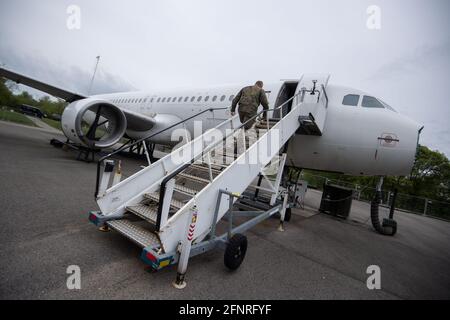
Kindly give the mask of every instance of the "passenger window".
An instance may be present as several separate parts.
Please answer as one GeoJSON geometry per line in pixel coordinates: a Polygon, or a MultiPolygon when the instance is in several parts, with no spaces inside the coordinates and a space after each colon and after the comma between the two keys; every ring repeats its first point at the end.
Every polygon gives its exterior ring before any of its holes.
{"type": "Polygon", "coordinates": [[[178,102],[181,102],[182,101],[182,97],[179,97],[178,102]]]}
{"type": "Polygon", "coordinates": [[[200,102],[202,100],[202,96],[199,96],[197,100],[197,102],[200,102]]]}
{"type": "Polygon", "coordinates": [[[157,102],[159,103],[161,101],[161,97],[158,97],[157,102]]]}
{"type": "Polygon", "coordinates": [[[150,103],[153,103],[154,99],[155,98],[151,98],[150,103]]]}
{"type": "Polygon", "coordinates": [[[376,98],[369,96],[364,96],[362,102],[362,107],[371,108],[384,108],[383,104],[379,102],[376,98]]]}
{"type": "Polygon", "coordinates": [[[205,102],[207,102],[209,100],[209,96],[206,96],[205,98],[205,102]]]}
{"type": "Polygon", "coordinates": [[[176,101],[176,97],[173,97],[172,100],[172,102],[175,102],[176,101]]]}
{"type": "Polygon", "coordinates": [[[222,95],[220,99],[220,101],[224,101],[226,97],[225,95],[222,95]]]}
{"type": "Polygon", "coordinates": [[[216,102],[217,96],[214,96],[212,99],[213,103],[215,100],[216,102]]]}
{"type": "Polygon", "coordinates": [[[164,97],[161,102],[164,103],[166,99],[166,97],[164,97]]]}
{"type": "Polygon", "coordinates": [[[359,101],[359,95],[351,94],[347,94],[349,95],[344,96],[342,104],[344,105],[351,106],[357,106],[359,101]]]}
{"type": "Polygon", "coordinates": [[[195,100],[195,96],[193,96],[190,101],[193,102],[195,100]]]}
{"type": "Polygon", "coordinates": [[[189,99],[188,95],[186,98],[185,96],[184,102],[187,102],[189,99]]]}
{"type": "Polygon", "coordinates": [[[229,101],[232,101],[234,99],[234,95],[232,95],[229,97],[229,101]]]}

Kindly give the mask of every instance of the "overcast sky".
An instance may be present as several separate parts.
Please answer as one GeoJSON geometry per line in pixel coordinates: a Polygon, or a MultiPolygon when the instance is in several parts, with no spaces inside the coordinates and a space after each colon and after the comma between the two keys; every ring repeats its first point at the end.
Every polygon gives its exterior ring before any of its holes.
{"type": "Polygon", "coordinates": [[[0,0],[0,62],[8,67],[59,86],[82,93],[87,93],[97,54],[101,56],[100,64],[93,91],[97,93],[136,89],[148,90],[236,83],[253,83],[257,78],[266,81],[299,78],[302,73],[331,73],[331,83],[346,85],[367,91],[379,97],[402,113],[425,125],[421,143],[450,155],[450,105],[449,101],[450,67],[450,0],[316,0],[312,1],[254,0],[236,0],[124,1],[0,0]],[[369,29],[366,23],[370,16],[366,11],[370,5],[377,5],[381,11],[380,30],[369,29]],[[68,29],[68,5],[78,5],[81,13],[80,29],[68,29]]]}

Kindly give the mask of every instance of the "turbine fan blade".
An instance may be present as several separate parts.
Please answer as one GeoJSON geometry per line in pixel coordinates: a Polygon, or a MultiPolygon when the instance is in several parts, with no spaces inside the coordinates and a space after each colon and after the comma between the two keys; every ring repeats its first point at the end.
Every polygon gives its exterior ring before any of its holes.
{"type": "Polygon", "coordinates": [[[99,125],[98,123],[100,118],[101,105],[100,105],[97,110],[94,122],[93,122],[88,131],[86,135],[87,138],[91,140],[94,140],[95,138],[95,134],[96,130],[99,125]]]}

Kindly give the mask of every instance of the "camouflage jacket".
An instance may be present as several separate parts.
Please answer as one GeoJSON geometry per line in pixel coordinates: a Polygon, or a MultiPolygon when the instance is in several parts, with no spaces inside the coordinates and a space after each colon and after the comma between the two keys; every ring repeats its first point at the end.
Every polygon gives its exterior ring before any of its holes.
{"type": "Polygon", "coordinates": [[[231,108],[231,112],[235,112],[236,106],[239,103],[239,111],[242,112],[252,114],[256,114],[258,108],[260,104],[262,105],[265,110],[269,109],[268,101],[264,89],[261,88],[255,85],[249,86],[242,88],[233,100],[231,108]]]}

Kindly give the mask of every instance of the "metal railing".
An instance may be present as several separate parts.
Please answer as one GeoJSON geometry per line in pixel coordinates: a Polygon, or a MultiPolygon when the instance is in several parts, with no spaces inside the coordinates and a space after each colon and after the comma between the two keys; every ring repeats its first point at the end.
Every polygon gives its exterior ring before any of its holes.
{"type": "MultiPolygon", "coordinates": [[[[234,128],[233,123],[238,116],[238,114],[222,122],[211,130],[222,128],[227,128],[228,124],[232,130],[221,139],[212,142],[202,148],[202,152],[168,174],[161,182],[159,193],[159,200],[156,225],[156,229],[159,230],[161,226],[162,213],[164,206],[164,201],[166,189],[166,185],[170,180],[175,178],[179,174],[186,169],[193,163],[211,152],[218,145],[225,142],[231,136],[251,122],[258,118],[261,114],[265,114],[268,132],[270,130],[269,121],[269,112],[280,110],[282,116],[279,120],[283,119],[292,110],[288,109],[286,115],[283,114],[284,108],[291,106],[290,103],[295,100],[295,106],[303,102],[302,95],[308,90],[302,89],[290,98],[282,103],[281,105],[271,109],[263,110],[257,113],[249,119],[240,125],[234,128]]],[[[224,107],[220,108],[212,108],[206,109],[194,115],[180,121],[166,128],[135,141],[131,144],[128,142],[119,148],[99,159],[97,165],[97,172],[95,196],[97,198],[99,191],[101,164],[106,160],[124,150],[154,137],[162,133],[188,121],[206,112],[212,112],[216,110],[222,110],[229,109],[229,107],[224,107]]],[[[319,93],[318,100],[320,99],[320,93],[323,92],[326,100],[326,104],[329,102],[325,92],[325,87],[322,86],[321,90],[316,90],[315,92],[319,93]]],[[[209,168],[211,172],[211,163],[208,162],[209,168]]],[[[245,151],[247,149],[245,142],[244,144],[245,151]]],[[[212,182],[212,177],[209,178],[212,182]]]]}
{"type": "Polygon", "coordinates": [[[108,154],[100,158],[97,163],[96,189],[95,190],[95,198],[97,198],[99,190],[101,165],[104,161],[124,150],[131,147],[143,142],[165,132],[166,131],[171,129],[192,119],[198,117],[198,116],[207,112],[213,112],[217,110],[224,110],[230,107],[222,107],[220,108],[212,108],[206,109],[180,121],[174,124],[155,133],[153,133],[130,144],[131,140],[130,140],[119,148],[108,154]]]}
{"type": "MultiPolygon", "coordinates": [[[[450,203],[444,201],[432,199],[425,197],[416,196],[403,193],[398,193],[395,203],[395,209],[410,213],[438,218],[450,221],[450,203]]],[[[363,185],[336,179],[332,179],[319,175],[312,174],[308,172],[307,174],[301,173],[300,178],[308,182],[308,187],[311,187],[315,189],[322,190],[324,184],[331,184],[343,186],[354,190],[353,198],[360,201],[369,202],[373,200],[376,190],[375,186],[368,185],[363,185]]],[[[392,204],[393,196],[393,190],[383,190],[381,196],[381,205],[389,208],[392,204]]]]}
{"type": "MultiPolygon", "coordinates": [[[[263,110],[259,112],[236,128],[234,128],[232,132],[227,134],[224,138],[212,143],[205,148],[204,148],[202,153],[192,159],[187,163],[177,169],[164,178],[161,184],[159,196],[159,202],[157,216],[157,223],[156,227],[159,232],[161,226],[162,212],[164,206],[163,202],[165,195],[166,190],[165,186],[170,180],[175,178],[179,174],[186,169],[193,163],[200,158],[201,158],[221,143],[223,143],[232,135],[237,131],[243,128],[247,124],[253,121],[263,113],[266,115],[266,121],[269,125],[269,117],[268,115],[269,111],[274,111],[278,110],[290,105],[288,104],[304,92],[301,89],[300,91],[287,100],[279,106],[275,108],[271,109],[263,110]]],[[[230,125],[236,116],[226,120],[219,125],[222,126],[229,121],[230,125]]],[[[212,163],[208,162],[208,166],[211,171],[211,164],[212,163]]],[[[246,145],[244,142],[244,147],[246,150],[246,145]]],[[[283,110],[281,110],[281,114],[283,114],[283,110]]]]}

